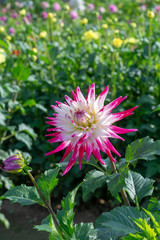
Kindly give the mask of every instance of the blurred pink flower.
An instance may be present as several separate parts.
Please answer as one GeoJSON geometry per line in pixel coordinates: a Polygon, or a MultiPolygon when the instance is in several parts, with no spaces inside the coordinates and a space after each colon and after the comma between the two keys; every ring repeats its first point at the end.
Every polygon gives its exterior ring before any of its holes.
{"type": "Polygon", "coordinates": [[[116,6],[117,5],[112,4],[110,5],[109,6],[109,12],[110,10],[113,14],[114,13],[118,12],[118,10],[116,6]]]}
{"type": "Polygon", "coordinates": [[[48,15],[47,12],[42,12],[42,17],[43,19],[47,19],[48,15]]]}
{"type": "Polygon", "coordinates": [[[7,11],[7,9],[6,8],[2,8],[1,12],[4,13],[8,12],[7,11]]]}
{"type": "Polygon", "coordinates": [[[57,2],[53,4],[53,9],[56,11],[60,11],[61,9],[61,5],[60,7],[59,2],[58,4],[57,2]]]}
{"type": "Polygon", "coordinates": [[[9,33],[12,35],[16,34],[15,33],[15,29],[11,27],[9,30],[9,33]]]}
{"type": "Polygon", "coordinates": [[[17,1],[16,0],[15,4],[17,7],[22,8],[24,5],[24,3],[17,1]]]}
{"type": "Polygon", "coordinates": [[[113,109],[117,107],[127,97],[119,97],[107,105],[103,105],[109,89],[108,85],[96,99],[95,90],[95,84],[93,83],[88,89],[88,93],[85,99],[79,87],[77,87],[75,94],[72,90],[73,100],[69,96],[65,96],[66,103],[55,102],[58,104],[51,107],[57,112],[52,115],[55,117],[48,117],[49,121],[46,123],[51,125],[51,128],[48,129],[48,133],[53,131],[55,132],[46,135],[52,137],[49,141],[51,143],[62,142],[57,148],[50,152],[45,155],[53,154],[67,148],[61,161],[62,162],[72,152],[69,162],[63,174],[63,175],[67,173],[75,163],[77,158],[79,159],[79,167],[81,170],[81,165],[84,153],[85,151],[87,160],[88,162],[91,154],[92,153],[99,162],[104,165],[104,163],[101,157],[100,150],[106,153],[113,162],[116,162],[111,153],[112,152],[116,154],[120,157],[120,153],[114,148],[109,139],[110,138],[115,138],[120,139],[124,141],[124,139],[117,134],[123,134],[135,131],[138,129],[125,129],[112,125],[116,122],[128,116],[132,115],[137,106],[132,108],[128,110],[117,113],[111,113],[113,109]]]}
{"type": "Polygon", "coordinates": [[[99,13],[98,18],[100,21],[102,18],[102,17],[99,13]]]}
{"type": "Polygon", "coordinates": [[[146,4],[142,4],[139,8],[141,9],[139,10],[146,11],[147,7],[146,4]]]}
{"type": "Polygon", "coordinates": [[[155,10],[157,14],[160,14],[160,5],[156,5],[158,6],[155,6],[155,10]]]}
{"type": "Polygon", "coordinates": [[[11,15],[11,18],[15,19],[19,17],[19,14],[18,13],[14,11],[11,15]]]}
{"type": "Polygon", "coordinates": [[[0,17],[0,21],[6,22],[7,18],[8,17],[2,16],[0,17]]]}
{"type": "Polygon", "coordinates": [[[72,11],[71,10],[70,15],[72,19],[77,19],[78,17],[78,13],[76,11],[72,11]]]}
{"type": "Polygon", "coordinates": [[[100,13],[105,13],[105,11],[106,11],[104,7],[100,7],[99,10],[100,13]]]}
{"type": "Polygon", "coordinates": [[[92,11],[93,9],[94,11],[95,7],[93,3],[89,3],[88,5],[88,9],[92,11]]]}
{"type": "Polygon", "coordinates": [[[44,10],[45,9],[49,7],[49,3],[45,1],[41,2],[41,6],[44,10]]]}

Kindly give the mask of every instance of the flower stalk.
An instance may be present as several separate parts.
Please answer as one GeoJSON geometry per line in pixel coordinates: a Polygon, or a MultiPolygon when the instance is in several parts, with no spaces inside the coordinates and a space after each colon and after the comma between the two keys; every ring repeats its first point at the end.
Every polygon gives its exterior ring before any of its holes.
{"type": "Polygon", "coordinates": [[[29,170],[26,170],[26,172],[29,177],[36,188],[38,192],[38,194],[39,194],[41,198],[44,203],[45,206],[48,210],[52,216],[53,220],[58,231],[59,232],[62,234],[60,235],[64,235],[61,233],[59,229],[59,225],[60,226],[56,218],[52,208],[48,202],[46,200],[41,192],[41,191],[33,176],[29,170]]]}
{"type": "MultiPolygon", "coordinates": [[[[129,200],[125,191],[124,188],[122,188],[121,193],[124,203],[126,206],[131,206],[129,200]]],[[[118,173],[114,162],[109,158],[111,163],[112,168],[114,173],[118,173]]]]}

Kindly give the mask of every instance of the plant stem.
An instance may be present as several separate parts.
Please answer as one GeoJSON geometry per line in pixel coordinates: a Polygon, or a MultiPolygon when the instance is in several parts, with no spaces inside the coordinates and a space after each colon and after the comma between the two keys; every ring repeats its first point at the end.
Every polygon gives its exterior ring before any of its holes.
{"type": "Polygon", "coordinates": [[[149,70],[151,66],[151,53],[152,55],[151,51],[151,47],[152,41],[151,42],[152,32],[152,21],[150,18],[149,23],[149,41],[148,50],[149,64],[149,70]]]}
{"type": "Polygon", "coordinates": [[[29,170],[26,170],[26,172],[30,178],[32,182],[36,188],[38,192],[46,207],[52,216],[53,220],[58,231],[59,231],[59,224],[56,218],[52,208],[48,202],[46,200],[41,192],[41,191],[35,180],[33,176],[29,170]]]}
{"type": "MultiPolygon", "coordinates": [[[[131,206],[129,200],[125,191],[124,188],[122,188],[121,193],[124,203],[126,206],[131,206]]],[[[118,173],[114,162],[110,159],[110,160],[112,167],[114,173],[118,173]]]]}

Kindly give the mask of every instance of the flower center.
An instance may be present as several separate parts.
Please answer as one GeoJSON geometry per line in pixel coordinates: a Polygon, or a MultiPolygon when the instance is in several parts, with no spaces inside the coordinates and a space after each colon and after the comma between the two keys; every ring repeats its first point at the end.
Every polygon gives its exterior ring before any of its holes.
{"type": "Polygon", "coordinates": [[[89,114],[84,110],[79,110],[75,112],[74,115],[74,120],[77,125],[85,127],[90,125],[90,121],[89,121],[91,118],[90,114],[89,114]]]}

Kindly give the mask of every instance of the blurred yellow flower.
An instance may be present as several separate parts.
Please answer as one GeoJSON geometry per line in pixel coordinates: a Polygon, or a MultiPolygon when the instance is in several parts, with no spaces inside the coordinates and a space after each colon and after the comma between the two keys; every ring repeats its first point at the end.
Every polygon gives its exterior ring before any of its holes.
{"type": "Polygon", "coordinates": [[[114,38],[112,43],[114,47],[118,48],[121,47],[121,46],[123,42],[123,40],[119,38],[114,38]]]}
{"type": "Polygon", "coordinates": [[[70,6],[67,4],[66,3],[65,8],[68,12],[70,10],[70,6]]]}
{"type": "Polygon", "coordinates": [[[131,26],[134,28],[138,27],[137,26],[137,24],[133,22],[132,24],[131,22],[131,26]]]}
{"type": "Polygon", "coordinates": [[[0,48],[0,64],[5,62],[6,60],[6,58],[4,54],[5,54],[5,53],[4,49],[0,48]]]}
{"type": "Polygon", "coordinates": [[[117,29],[115,29],[114,33],[117,34],[119,33],[119,30],[117,29]]]}
{"type": "Polygon", "coordinates": [[[54,17],[52,19],[51,17],[51,22],[54,23],[58,20],[54,17]]]}
{"type": "Polygon", "coordinates": [[[108,46],[107,45],[103,45],[102,48],[107,50],[108,48],[108,46]]]}
{"type": "Polygon", "coordinates": [[[45,31],[41,31],[39,35],[40,38],[45,39],[47,36],[47,32],[45,31]]]}
{"type": "Polygon", "coordinates": [[[27,10],[23,9],[19,11],[19,14],[22,16],[26,16],[26,11],[27,10]]]}
{"type": "Polygon", "coordinates": [[[153,11],[148,11],[147,13],[147,17],[151,19],[154,18],[155,14],[153,11]]]}
{"type": "Polygon", "coordinates": [[[7,35],[6,38],[7,41],[11,41],[12,37],[9,35],[7,35]]]}
{"type": "Polygon", "coordinates": [[[108,27],[108,24],[102,24],[102,28],[105,29],[109,28],[108,27]]]}
{"type": "Polygon", "coordinates": [[[91,41],[92,39],[97,40],[99,39],[100,35],[100,33],[99,32],[95,32],[92,30],[88,30],[90,31],[86,31],[83,36],[82,39],[86,41],[91,41]]]}
{"type": "Polygon", "coordinates": [[[114,21],[117,22],[118,20],[117,16],[116,18],[115,16],[114,21]]]}
{"type": "Polygon", "coordinates": [[[36,47],[33,47],[32,50],[34,53],[37,53],[38,51],[36,47]]]}
{"type": "Polygon", "coordinates": [[[0,26],[0,33],[1,33],[5,32],[5,28],[2,26],[0,26]]]}
{"type": "Polygon", "coordinates": [[[134,38],[135,37],[131,37],[129,38],[128,38],[124,40],[124,44],[130,43],[131,44],[136,44],[140,41],[139,40],[134,38]]]}
{"type": "Polygon", "coordinates": [[[48,18],[51,19],[55,16],[53,13],[49,12],[48,14],[48,18]]]}
{"type": "Polygon", "coordinates": [[[86,24],[88,23],[88,19],[87,18],[83,18],[81,21],[81,23],[85,25],[86,24]]]}

